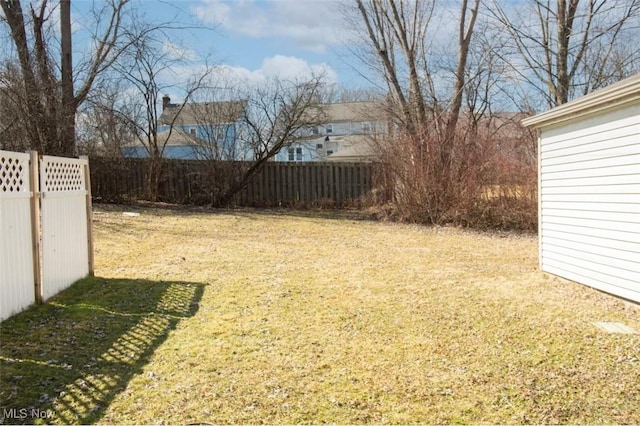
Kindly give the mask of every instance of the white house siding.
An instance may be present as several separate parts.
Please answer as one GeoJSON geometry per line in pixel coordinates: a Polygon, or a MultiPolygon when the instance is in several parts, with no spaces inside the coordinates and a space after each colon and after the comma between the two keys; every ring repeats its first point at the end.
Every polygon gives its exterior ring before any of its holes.
{"type": "Polygon", "coordinates": [[[540,128],[540,188],[540,253],[542,270],[640,303],[640,102],[636,101],[611,108],[605,108],[591,115],[585,115],[540,128]]]}
{"type": "Polygon", "coordinates": [[[327,104],[325,106],[326,122],[319,125],[301,129],[297,136],[298,140],[289,146],[294,149],[302,148],[302,157],[294,155],[294,159],[290,160],[287,147],[283,149],[276,155],[276,161],[300,161],[307,162],[328,160],[331,155],[350,149],[356,144],[360,144],[363,139],[376,135],[386,134],[388,130],[385,108],[382,102],[354,102],[327,104]]]}

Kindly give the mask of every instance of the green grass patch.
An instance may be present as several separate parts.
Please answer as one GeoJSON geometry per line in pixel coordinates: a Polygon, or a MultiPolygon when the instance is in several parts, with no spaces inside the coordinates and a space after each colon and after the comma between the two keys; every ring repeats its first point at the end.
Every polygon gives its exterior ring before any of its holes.
{"type": "Polygon", "coordinates": [[[583,286],[544,275],[537,270],[537,239],[532,235],[477,233],[449,228],[432,228],[365,221],[354,215],[251,211],[179,211],[140,208],[140,217],[123,216],[119,208],[99,206],[95,216],[97,278],[83,280],[47,304],[22,313],[2,323],[0,407],[49,409],[55,415],[47,423],[155,424],[222,423],[430,423],[638,423],[640,419],[640,336],[607,334],[594,326],[593,321],[619,321],[640,331],[640,316],[638,308],[583,286]]]}
{"type": "Polygon", "coordinates": [[[0,340],[2,344],[0,378],[1,383],[0,402],[4,423],[90,423],[98,419],[116,395],[123,391],[132,377],[140,373],[152,354],[179,321],[194,314],[203,291],[203,284],[125,279],[88,278],[80,281],[45,304],[25,311],[3,322],[0,331],[0,340]]]}

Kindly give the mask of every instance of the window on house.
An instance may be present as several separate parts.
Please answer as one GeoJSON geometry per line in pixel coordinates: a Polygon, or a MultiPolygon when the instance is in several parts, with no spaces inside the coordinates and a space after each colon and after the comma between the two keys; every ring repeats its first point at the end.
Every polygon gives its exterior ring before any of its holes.
{"type": "Polygon", "coordinates": [[[327,151],[326,155],[328,156],[332,155],[334,151],[332,150],[327,150],[327,151]]]}
{"type": "Polygon", "coordinates": [[[226,139],[226,130],[225,126],[220,126],[216,127],[216,134],[215,136],[216,140],[221,141],[225,139],[226,139]]]}
{"type": "Polygon", "coordinates": [[[301,161],[303,160],[302,149],[301,147],[295,147],[297,148],[290,147],[292,148],[288,148],[287,152],[288,156],[288,161],[301,161]]]}
{"type": "Polygon", "coordinates": [[[320,143],[316,145],[316,149],[323,149],[323,144],[320,143]]]}
{"type": "Polygon", "coordinates": [[[363,122],[362,125],[362,131],[366,133],[372,132],[371,131],[371,123],[369,122],[363,122]]]}
{"type": "Polygon", "coordinates": [[[333,128],[332,124],[328,124],[326,127],[326,133],[333,133],[333,128]]]}
{"type": "Polygon", "coordinates": [[[313,128],[312,126],[312,134],[315,135],[319,134],[319,131],[318,126],[314,126],[313,128]]]}
{"type": "Polygon", "coordinates": [[[190,128],[190,133],[192,136],[196,136],[196,128],[190,128]]]}

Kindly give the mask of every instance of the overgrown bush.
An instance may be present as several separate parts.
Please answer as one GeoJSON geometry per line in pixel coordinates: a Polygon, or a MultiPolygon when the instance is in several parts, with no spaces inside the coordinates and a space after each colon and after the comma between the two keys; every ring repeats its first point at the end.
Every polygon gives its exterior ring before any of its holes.
{"type": "Polygon", "coordinates": [[[426,130],[416,135],[401,135],[376,144],[383,164],[379,179],[381,199],[391,200],[390,214],[399,220],[416,223],[462,226],[485,229],[514,229],[532,231],[537,229],[537,173],[534,135],[519,126],[515,118],[508,120],[499,117],[479,122],[465,119],[468,125],[460,125],[452,141],[446,140],[434,131],[426,130]]]}

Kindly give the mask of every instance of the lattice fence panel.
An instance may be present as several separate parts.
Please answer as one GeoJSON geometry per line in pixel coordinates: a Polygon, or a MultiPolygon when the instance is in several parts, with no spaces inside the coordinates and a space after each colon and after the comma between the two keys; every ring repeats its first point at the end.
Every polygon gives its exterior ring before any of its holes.
{"type": "Polygon", "coordinates": [[[0,321],[25,308],[35,301],[51,297],[77,280],[88,275],[92,269],[92,259],[90,239],[90,191],[87,185],[88,160],[45,156],[39,161],[32,161],[38,156],[35,152],[28,154],[0,150],[0,321]],[[37,181],[32,183],[32,176],[37,176],[37,181]],[[40,183],[40,192],[36,182],[40,183]]]}
{"type": "Polygon", "coordinates": [[[77,159],[43,156],[40,164],[41,208],[42,289],[44,301],[65,288],[75,281],[86,276],[89,272],[88,258],[87,199],[85,168],[88,164],[87,159],[77,159]]]}
{"type": "Polygon", "coordinates": [[[29,192],[29,156],[26,154],[9,152],[5,151],[0,151],[0,193],[22,193],[29,192]]]}
{"type": "Polygon", "coordinates": [[[57,192],[80,191],[85,189],[85,179],[82,160],[44,157],[42,161],[43,173],[41,175],[41,187],[43,192],[57,192]]]}

